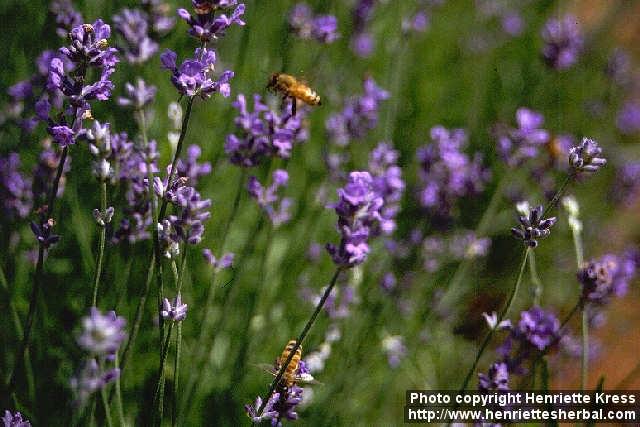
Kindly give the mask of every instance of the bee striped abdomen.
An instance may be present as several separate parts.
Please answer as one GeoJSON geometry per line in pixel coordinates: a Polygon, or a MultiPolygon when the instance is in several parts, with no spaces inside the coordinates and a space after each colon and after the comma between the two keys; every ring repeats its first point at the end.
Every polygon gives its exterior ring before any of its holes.
{"type": "MultiPolygon", "coordinates": [[[[296,374],[302,354],[302,349],[300,345],[297,349],[286,369],[284,372],[282,379],[282,384],[289,388],[296,384],[296,374]]],[[[288,358],[296,344],[296,340],[290,340],[278,360],[278,365],[281,366],[286,362],[288,358]]]]}

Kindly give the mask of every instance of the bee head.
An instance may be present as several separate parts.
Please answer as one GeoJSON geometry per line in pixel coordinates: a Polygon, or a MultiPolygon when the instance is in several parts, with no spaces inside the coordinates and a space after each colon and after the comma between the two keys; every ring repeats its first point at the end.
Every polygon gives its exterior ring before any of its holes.
{"type": "Polygon", "coordinates": [[[272,88],[276,87],[278,79],[279,73],[276,72],[271,74],[268,81],[267,88],[272,88]]]}

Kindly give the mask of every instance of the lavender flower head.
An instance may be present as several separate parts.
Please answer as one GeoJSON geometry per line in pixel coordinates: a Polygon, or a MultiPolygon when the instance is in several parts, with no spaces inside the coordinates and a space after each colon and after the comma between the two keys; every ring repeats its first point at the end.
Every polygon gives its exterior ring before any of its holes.
{"type": "Polygon", "coordinates": [[[483,392],[504,391],[509,391],[509,373],[507,364],[503,362],[496,362],[490,366],[487,374],[481,373],[478,376],[479,383],[478,384],[478,390],[483,392]]]}
{"type": "Polygon", "coordinates": [[[394,335],[392,336],[386,336],[382,341],[382,347],[387,357],[388,363],[391,368],[395,368],[398,367],[401,361],[406,355],[407,349],[404,343],[404,338],[399,335],[394,335]]]}
{"type": "Polygon", "coordinates": [[[380,211],[383,206],[383,198],[375,191],[373,179],[368,172],[350,172],[346,186],[337,190],[339,199],[337,203],[329,206],[334,209],[338,216],[337,228],[341,235],[341,241],[339,245],[327,244],[327,249],[336,265],[344,267],[350,267],[360,264],[366,260],[369,250],[368,240],[371,228],[379,223],[381,219],[380,211]]]}
{"type": "Polygon", "coordinates": [[[126,336],[124,329],[126,322],[124,318],[117,316],[114,311],[110,311],[103,315],[97,308],[91,307],[90,314],[82,319],[82,331],[77,340],[78,344],[86,351],[98,355],[108,355],[116,352],[126,336]]]}
{"type": "Polygon", "coordinates": [[[586,172],[593,173],[600,169],[602,166],[606,165],[606,159],[600,155],[602,155],[602,150],[596,141],[588,138],[583,138],[582,143],[570,149],[569,160],[570,167],[577,172],[586,172]]]}
{"type": "Polygon", "coordinates": [[[190,97],[199,96],[203,99],[207,99],[214,93],[219,92],[225,97],[230,96],[230,86],[229,82],[234,75],[232,71],[228,70],[224,71],[218,79],[214,79],[212,75],[215,67],[216,59],[215,51],[197,48],[194,57],[186,60],[178,67],[176,63],[177,59],[177,53],[167,49],[161,56],[161,61],[164,68],[172,72],[171,80],[179,93],[190,97]]]}
{"type": "Polygon", "coordinates": [[[170,320],[176,322],[180,322],[186,318],[188,305],[182,303],[181,294],[180,296],[179,292],[175,299],[173,304],[166,298],[164,298],[160,312],[162,318],[166,320],[170,320]]]}
{"type": "Polygon", "coordinates": [[[289,22],[290,30],[299,37],[303,39],[314,40],[320,43],[328,44],[332,43],[340,37],[337,27],[337,19],[332,15],[314,15],[312,11],[308,5],[304,3],[297,3],[289,14],[289,22]]]}
{"type": "Polygon", "coordinates": [[[269,398],[263,410],[262,414],[258,417],[258,411],[262,404],[262,399],[259,395],[256,399],[253,405],[245,404],[245,411],[253,423],[259,423],[263,421],[270,420],[278,420],[278,411],[274,407],[280,398],[280,393],[274,392],[269,398]]]}
{"type": "Polygon", "coordinates": [[[84,406],[88,401],[90,396],[97,391],[102,389],[108,384],[116,380],[120,375],[120,369],[116,368],[110,369],[102,369],[95,358],[91,357],[85,361],[78,374],[74,375],[70,381],[71,388],[76,398],[75,404],[80,407],[84,406]]]}
{"type": "Polygon", "coordinates": [[[541,128],[544,122],[544,116],[540,113],[523,107],[516,110],[516,118],[517,128],[498,128],[497,132],[498,146],[498,151],[503,159],[509,166],[514,167],[519,165],[527,159],[536,157],[540,148],[549,141],[550,136],[548,132],[541,128]]]}
{"type": "Polygon", "coordinates": [[[517,338],[527,342],[538,350],[543,351],[554,342],[559,331],[560,323],[556,316],[550,312],[544,310],[539,307],[534,307],[521,313],[521,318],[517,326],[514,330],[514,336],[517,338]]]}
{"type": "Polygon", "coordinates": [[[564,70],[569,68],[576,63],[583,47],[584,40],[576,17],[572,15],[567,15],[561,18],[551,18],[545,25],[542,31],[542,37],[545,43],[542,53],[545,61],[550,66],[559,70],[564,70]]]}
{"type": "Polygon", "coordinates": [[[234,24],[241,26],[245,26],[245,22],[240,18],[244,15],[245,9],[245,4],[238,4],[236,0],[205,1],[191,0],[195,11],[195,16],[191,15],[187,10],[182,8],[178,9],[178,14],[190,27],[189,34],[204,43],[207,43],[223,36],[228,28],[234,24]],[[216,16],[215,12],[220,9],[229,10],[233,9],[230,15],[223,13],[216,16]]]}
{"type": "Polygon", "coordinates": [[[31,423],[27,420],[23,418],[21,412],[16,412],[12,414],[9,410],[5,410],[2,418],[0,419],[4,422],[4,427],[31,427],[31,423]]]}
{"type": "Polygon", "coordinates": [[[380,102],[389,98],[389,93],[378,86],[372,78],[366,78],[363,85],[364,89],[363,95],[349,99],[345,104],[342,112],[331,115],[327,120],[325,124],[328,136],[333,143],[339,146],[346,146],[353,140],[360,140],[364,138],[368,132],[376,127],[378,122],[379,108],[380,102]]]}
{"type": "Polygon", "coordinates": [[[617,115],[616,125],[620,132],[626,135],[631,135],[640,132],[640,103],[636,100],[631,100],[624,103],[617,115]]]}
{"type": "Polygon", "coordinates": [[[83,17],[73,6],[71,0],[55,0],[51,2],[49,9],[51,13],[55,16],[56,26],[56,32],[58,36],[63,38],[67,37],[71,29],[83,23],[83,17]]]}
{"type": "Polygon", "coordinates": [[[545,208],[541,205],[529,210],[529,214],[519,216],[519,227],[510,229],[515,238],[523,240],[524,244],[532,248],[537,247],[538,243],[537,239],[543,238],[550,235],[550,229],[556,222],[556,217],[552,217],[545,219],[541,218],[545,208]]]}
{"type": "Polygon", "coordinates": [[[139,9],[129,9],[125,8],[120,13],[113,16],[116,31],[121,35],[125,42],[123,48],[124,56],[129,63],[136,64],[140,64],[149,60],[158,50],[158,44],[149,37],[149,17],[147,13],[139,9]]]}
{"type": "Polygon", "coordinates": [[[206,261],[217,271],[233,267],[235,255],[234,253],[226,253],[219,258],[219,259],[215,257],[210,249],[204,248],[202,253],[206,261]]]}
{"type": "Polygon", "coordinates": [[[282,198],[277,195],[278,190],[287,186],[289,177],[285,170],[279,169],[273,172],[272,179],[272,184],[268,187],[264,187],[255,176],[250,176],[247,187],[250,196],[256,200],[261,208],[266,212],[272,223],[276,227],[287,222],[290,218],[289,209],[291,205],[291,199],[286,197],[282,198]]]}
{"type": "Polygon", "coordinates": [[[616,199],[630,206],[634,204],[640,194],[640,162],[636,161],[632,161],[624,164],[619,170],[616,177],[615,191],[614,192],[616,199]]]}
{"type": "Polygon", "coordinates": [[[101,69],[109,74],[113,73],[113,68],[118,61],[116,54],[117,50],[108,46],[108,40],[111,35],[111,28],[100,19],[91,24],[85,24],[74,27],[69,34],[70,40],[70,46],[61,48],[60,52],[69,58],[73,63],[80,64],[84,64],[101,69]]]}
{"type": "Polygon", "coordinates": [[[33,221],[30,223],[31,229],[39,244],[46,249],[60,240],[60,236],[53,233],[53,228],[55,225],[55,221],[51,218],[50,218],[40,224],[33,221]]]}
{"type": "Polygon", "coordinates": [[[422,185],[419,195],[420,203],[437,217],[442,218],[448,218],[457,200],[464,197],[471,197],[481,192],[489,178],[489,171],[483,167],[481,155],[477,153],[472,158],[463,152],[468,140],[466,133],[463,129],[448,130],[441,126],[436,126],[431,129],[430,135],[433,142],[417,150],[417,157],[420,164],[419,175],[422,185]]]}
{"type": "Polygon", "coordinates": [[[604,305],[609,301],[612,296],[621,297],[627,293],[630,282],[635,275],[636,266],[633,258],[630,253],[619,256],[611,254],[607,254],[597,260],[593,260],[586,263],[577,273],[578,280],[582,286],[582,292],[584,300],[600,305],[604,305]]]}
{"type": "Polygon", "coordinates": [[[301,108],[294,117],[291,110],[291,104],[287,103],[283,106],[283,110],[279,113],[271,110],[267,105],[263,103],[260,95],[254,95],[253,100],[254,107],[252,113],[248,110],[246,98],[241,93],[232,105],[238,111],[238,115],[235,119],[236,132],[227,136],[225,147],[225,151],[232,163],[244,167],[252,167],[258,165],[265,157],[272,157],[289,158],[294,145],[303,142],[308,138],[308,134],[304,126],[305,110],[301,108]]]}
{"type": "Polygon", "coordinates": [[[140,110],[149,105],[154,101],[157,90],[157,86],[149,85],[141,78],[137,77],[135,85],[128,82],[125,85],[126,97],[118,97],[117,101],[118,105],[125,107],[131,107],[137,110],[140,110]]]}
{"type": "Polygon", "coordinates": [[[189,244],[197,244],[201,241],[204,231],[204,223],[211,215],[209,211],[211,204],[211,199],[202,199],[200,195],[195,188],[182,184],[187,180],[179,177],[177,186],[168,189],[163,193],[158,192],[158,187],[156,184],[156,191],[160,197],[166,196],[168,199],[177,209],[176,214],[168,216],[168,221],[174,233],[170,233],[171,237],[170,241],[176,244],[176,238],[189,244]]]}
{"type": "Polygon", "coordinates": [[[405,183],[402,178],[402,170],[397,164],[399,153],[395,150],[389,144],[382,142],[370,153],[369,160],[369,168],[374,180],[374,187],[379,194],[383,197],[384,202],[384,206],[381,210],[381,218],[380,227],[383,234],[390,234],[395,230],[396,226],[395,218],[400,209],[400,203],[405,187],[405,183]]]}
{"type": "Polygon", "coordinates": [[[2,206],[0,210],[4,218],[13,219],[22,219],[28,217],[32,204],[31,181],[19,171],[21,160],[19,154],[11,152],[5,157],[0,157],[0,199],[2,202],[2,206]]]}

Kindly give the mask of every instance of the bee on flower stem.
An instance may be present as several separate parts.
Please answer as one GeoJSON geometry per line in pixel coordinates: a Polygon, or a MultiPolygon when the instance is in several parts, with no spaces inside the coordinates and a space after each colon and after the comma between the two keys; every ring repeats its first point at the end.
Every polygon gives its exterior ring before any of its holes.
{"type": "Polygon", "coordinates": [[[320,97],[316,92],[303,82],[291,75],[283,73],[273,73],[270,77],[267,88],[279,93],[284,97],[282,99],[291,98],[292,104],[292,115],[295,116],[296,112],[297,102],[298,100],[312,106],[321,105],[321,101],[320,97]]]}
{"type": "MultiPolygon", "coordinates": [[[[304,362],[301,361],[302,355],[302,347],[299,346],[293,356],[286,368],[283,374],[279,385],[282,387],[290,388],[298,383],[313,384],[317,384],[318,383],[309,372],[301,372],[301,367],[304,362]]],[[[296,344],[296,340],[290,340],[280,355],[276,360],[274,365],[260,365],[264,370],[275,376],[276,376],[289,357],[296,344]]]]}

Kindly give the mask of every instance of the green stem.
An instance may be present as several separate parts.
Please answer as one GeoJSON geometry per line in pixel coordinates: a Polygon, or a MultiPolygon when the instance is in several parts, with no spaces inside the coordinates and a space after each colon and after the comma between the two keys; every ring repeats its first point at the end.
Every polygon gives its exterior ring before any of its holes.
{"type": "MultiPolygon", "coordinates": [[[[130,352],[133,347],[139,331],[143,316],[146,302],[149,292],[154,273],[154,261],[150,265],[147,273],[147,277],[144,290],[141,296],[138,300],[138,304],[136,308],[135,318],[129,339],[127,341],[122,354],[122,362],[120,368],[122,373],[128,361],[130,352]]],[[[155,255],[152,255],[152,261],[154,260],[155,255]]]]}
{"type": "Polygon", "coordinates": [[[589,320],[588,315],[588,304],[584,304],[582,311],[582,353],[581,376],[581,391],[585,391],[588,385],[589,347],[589,335],[588,324],[589,320]]]}
{"type": "Polygon", "coordinates": [[[154,424],[159,426],[162,424],[164,400],[164,369],[168,353],[171,335],[174,323],[175,322],[170,322],[162,348],[159,372],[153,400],[154,404],[154,424]]]}
{"type": "Polygon", "coordinates": [[[539,306],[541,302],[542,294],[543,290],[543,286],[538,274],[537,270],[536,263],[535,251],[529,251],[529,259],[530,275],[532,283],[534,287],[533,294],[533,303],[535,306],[539,306]]]}
{"type": "MultiPolygon", "coordinates": [[[[125,425],[125,420],[122,399],[121,390],[120,375],[118,375],[115,382],[116,404],[117,408],[119,423],[121,427],[125,425]]],[[[115,368],[119,368],[119,361],[118,354],[116,351],[115,356],[115,368]]]]}
{"type": "MultiPolygon", "coordinates": [[[[517,278],[509,297],[506,303],[498,315],[497,322],[498,326],[512,306],[519,289],[527,262],[529,252],[532,248],[528,247],[523,252],[522,260],[517,278]]],[[[459,390],[460,393],[464,392],[467,388],[468,384],[476,369],[480,359],[484,351],[490,342],[497,327],[490,329],[482,343],[476,355],[473,365],[468,372],[462,385],[459,390]]]]}
{"type": "MultiPolygon", "coordinates": [[[[106,233],[106,223],[101,225],[99,225],[100,229],[99,242],[98,255],[94,278],[94,282],[92,300],[91,307],[97,307],[97,297],[98,291],[102,270],[105,247],[106,233]]],[[[105,214],[107,207],[107,185],[106,180],[102,179],[100,183],[100,191],[101,195],[100,210],[101,215],[105,214]]]]}
{"type": "Polygon", "coordinates": [[[557,191],[552,199],[547,205],[543,211],[541,218],[544,218],[546,214],[554,208],[557,204],[570,183],[576,176],[575,172],[570,172],[566,177],[560,187],[557,191]]]}
{"type": "Polygon", "coordinates": [[[289,355],[280,368],[276,376],[270,386],[269,390],[257,412],[258,416],[261,416],[264,409],[269,400],[283,376],[285,371],[313,325],[319,313],[322,309],[326,301],[335,285],[340,274],[344,268],[338,266],[328,286],[310,318],[303,329],[289,355]]]}
{"type": "Polygon", "coordinates": [[[104,409],[107,427],[113,427],[113,422],[112,422],[110,406],[108,401],[106,389],[103,387],[100,391],[100,393],[104,409]]]}
{"type": "Polygon", "coordinates": [[[178,404],[178,392],[179,378],[181,355],[181,340],[182,336],[181,329],[181,322],[178,322],[177,327],[176,350],[176,355],[174,365],[174,372],[173,395],[173,403],[172,422],[172,426],[175,427],[177,426],[178,404]]]}

